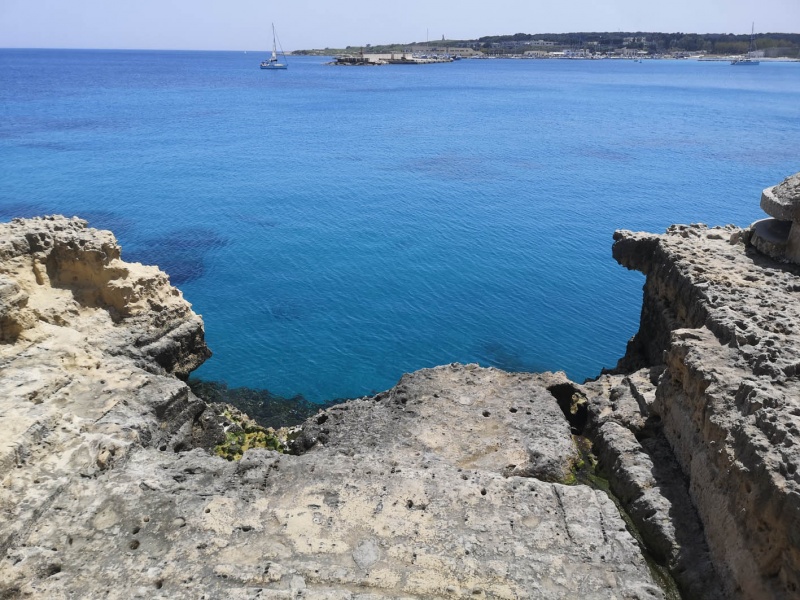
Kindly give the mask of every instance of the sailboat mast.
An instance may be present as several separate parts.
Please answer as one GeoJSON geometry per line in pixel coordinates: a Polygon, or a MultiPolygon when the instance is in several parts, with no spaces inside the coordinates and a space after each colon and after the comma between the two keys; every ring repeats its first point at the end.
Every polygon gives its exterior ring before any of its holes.
{"type": "Polygon", "coordinates": [[[272,26],[273,39],[271,57],[262,61],[260,65],[260,69],[275,70],[283,70],[287,69],[287,65],[282,48],[281,53],[283,56],[283,61],[279,62],[277,50],[278,46],[274,23],[270,25],[272,26]]]}

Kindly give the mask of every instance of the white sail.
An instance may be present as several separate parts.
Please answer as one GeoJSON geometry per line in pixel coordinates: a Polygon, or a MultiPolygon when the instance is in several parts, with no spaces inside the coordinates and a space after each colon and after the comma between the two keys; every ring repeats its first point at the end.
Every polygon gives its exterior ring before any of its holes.
{"type": "Polygon", "coordinates": [[[283,62],[280,62],[278,58],[278,54],[277,38],[275,32],[274,22],[272,25],[273,39],[272,49],[270,58],[261,62],[260,67],[262,69],[277,70],[284,70],[288,68],[282,49],[280,53],[283,58],[283,62]]]}

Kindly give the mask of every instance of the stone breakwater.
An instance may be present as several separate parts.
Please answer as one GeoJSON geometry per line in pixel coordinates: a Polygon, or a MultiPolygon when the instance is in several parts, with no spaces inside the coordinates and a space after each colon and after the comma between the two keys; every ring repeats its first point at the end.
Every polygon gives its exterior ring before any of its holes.
{"type": "Polygon", "coordinates": [[[115,238],[77,219],[55,217],[0,224],[0,556],[0,597],[429,599],[434,598],[675,598],[645,559],[667,567],[685,598],[796,598],[800,570],[798,445],[800,430],[800,269],[761,255],[750,244],[750,230],[677,225],[663,235],[616,233],[616,260],[647,275],[640,330],[615,369],[581,385],[560,374],[523,374],[456,364],[406,374],[392,390],[323,410],[292,433],[283,453],[265,448],[250,449],[236,462],[212,453],[236,428],[233,409],[204,403],[181,380],[207,357],[201,320],[157,268],[122,262],[115,238]],[[578,450],[589,439],[618,504],[604,491],[579,483],[576,473],[589,458],[578,450]]]}

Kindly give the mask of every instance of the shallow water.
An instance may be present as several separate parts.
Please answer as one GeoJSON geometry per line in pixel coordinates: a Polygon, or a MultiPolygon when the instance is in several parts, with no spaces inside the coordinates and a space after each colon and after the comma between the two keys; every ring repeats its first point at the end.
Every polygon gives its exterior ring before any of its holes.
{"type": "Polygon", "coordinates": [[[203,316],[213,356],[196,375],[318,401],[390,388],[403,372],[449,362],[475,362],[515,370],[562,370],[579,381],[616,362],[637,327],[643,277],[617,266],[609,254],[615,228],[661,231],[674,222],[746,225],[760,217],[759,190],[800,169],[800,64],[763,63],[754,69],[733,69],[726,62],[656,61],[465,61],[439,65],[333,69],[318,58],[293,57],[286,72],[262,72],[254,53],[1,50],[0,63],[0,219],[46,213],[76,214],[118,235],[125,259],[160,264],[203,316]]]}

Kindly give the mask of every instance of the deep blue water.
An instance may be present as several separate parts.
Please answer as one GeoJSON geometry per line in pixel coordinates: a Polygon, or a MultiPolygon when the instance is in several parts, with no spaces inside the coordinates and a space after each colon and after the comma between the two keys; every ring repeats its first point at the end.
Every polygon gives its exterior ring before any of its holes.
{"type": "Polygon", "coordinates": [[[212,357],[197,375],[316,400],[359,395],[391,387],[403,372],[450,362],[475,362],[515,370],[562,370],[578,381],[616,363],[638,323],[643,277],[618,266],[609,255],[615,228],[660,232],[676,221],[746,225],[760,217],[759,190],[800,169],[800,64],[765,63],[745,70],[724,63],[679,61],[473,61],[417,67],[332,68],[318,58],[291,58],[287,72],[261,72],[254,53],[1,50],[0,55],[0,219],[46,213],[76,214],[116,233],[126,259],[159,264],[204,318],[212,357]]]}

